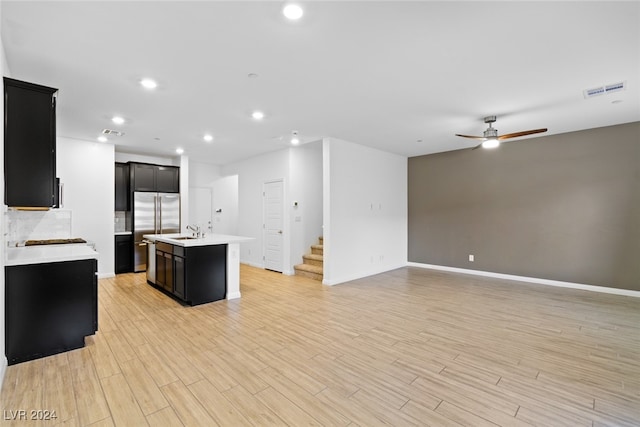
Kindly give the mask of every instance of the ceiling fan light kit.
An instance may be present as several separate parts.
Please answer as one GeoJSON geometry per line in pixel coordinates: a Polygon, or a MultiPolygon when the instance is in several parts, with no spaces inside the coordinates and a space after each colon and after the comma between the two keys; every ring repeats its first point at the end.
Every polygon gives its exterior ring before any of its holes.
{"type": "Polygon", "coordinates": [[[472,149],[476,149],[480,147],[489,149],[498,147],[503,140],[539,133],[545,132],[549,129],[543,128],[518,132],[502,135],[498,135],[498,130],[491,125],[496,121],[497,117],[495,116],[486,116],[484,119],[484,123],[488,123],[489,127],[484,131],[483,136],[477,136],[457,134],[455,135],[457,136],[484,141],[472,149]]]}
{"type": "Polygon", "coordinates": [[[496,148],[500,145],[500,141],[496,138],[490,138],[492,139],[488,139],[481,144],[482,148],[489,149],[496,148]]]}

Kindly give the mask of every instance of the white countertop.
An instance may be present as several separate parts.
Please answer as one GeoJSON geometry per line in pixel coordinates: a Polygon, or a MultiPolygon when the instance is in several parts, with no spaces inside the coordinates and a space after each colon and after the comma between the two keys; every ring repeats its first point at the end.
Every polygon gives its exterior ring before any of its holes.
{"type": "Polygon", "coordinates": [[[190,237],[190,234],[181,234],[151,234],[142,236],[146,239],[153,241],[157,241],[179,246],[188,247],[204,246],[247,242],[255,239],[254,238],[248,237],[228,235],[218,234],[207,234],[204,238],[192,239],[175,239],[178,237],[190,237]]]}
{"type": "Polygon", "coordinates": [[[11,266],[47,263],[88,259],[98,259],[98,253],[91,246],[84,244],[62,244],[58,245],[48,245],[6,248],[6,255],[5,266],[11,266]]]}

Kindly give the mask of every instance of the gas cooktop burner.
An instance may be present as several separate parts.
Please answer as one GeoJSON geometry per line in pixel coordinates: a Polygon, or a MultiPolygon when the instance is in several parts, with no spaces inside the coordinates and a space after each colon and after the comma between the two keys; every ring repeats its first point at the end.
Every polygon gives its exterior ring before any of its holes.
{"type": "Polygon", "coordinates": [[[29,240],[25,241],[25,246],[47,245],[56,244],[67,244],[88,243],[84,239],[80,238],[70,238],[66,239],[57,239],[35,240],[29,240]]]}

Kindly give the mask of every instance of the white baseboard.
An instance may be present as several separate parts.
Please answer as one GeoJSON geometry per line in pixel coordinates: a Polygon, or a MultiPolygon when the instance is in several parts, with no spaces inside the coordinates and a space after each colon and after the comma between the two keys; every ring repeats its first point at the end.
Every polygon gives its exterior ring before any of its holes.
{"type": "Polygon", "coordinates": [[[388,266],[375,270],[348,275],[337,279],[329,279],[323,278],[323,285],[332,286],[367,277],[383,273],[394,270],[400,268],[405,267],[405,264],[394,266],[388,266]]]}
{"type": "MultiPolygon", "coordinates": [[[[246,261],[242,261],[241,259],[240,263],[242,264],[249,265],[249,266],[261,269],[265,269],[265,265],[261,263],[257,263],[246,261]]],[[[295,270],[285,270],[281,272],[284,275],[291,276],[295,274],[295,270]]]]}
{"type": "Polygon", "coordinates": [[[264,265],[259,263],[255,263],[253,262],[240,260],[241,265],[242,264],[245,264],[249,266],[257,268],[264,269],[264,265]]]}
{"type": "Polygon", "coordinates": [[[467,269],[427,264],[411,262],[408,262],[406,266],[445,271],[496,278],[540,284],[544,285],[584,290],[596,292],[636,297],[640,298],[640,291],[630,290],[583,284],[522,276],[467,269]]]}
{"type": "Polygon", "coordinates": [[[112,273],[98,273],[98,279],[111,278],[116,276],[115,273],[111,272],[112,273]]]}
{"type": "Polygon", "coordinates": [[[238,292],[229,293],[226,295],[226,299],[228,300],[237,299],[241,298],[241,294],[240,291],[236,291],[238,292]]]}

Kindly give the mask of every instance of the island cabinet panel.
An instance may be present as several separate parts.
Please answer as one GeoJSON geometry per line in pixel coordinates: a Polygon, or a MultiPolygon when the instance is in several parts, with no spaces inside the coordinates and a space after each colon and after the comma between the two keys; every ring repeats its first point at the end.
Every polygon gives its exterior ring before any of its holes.
{"type": "Polygon", "coordinates": [[[98,327],[97,276],[97,260],[93,259],[12,266],[5,266],[5,315],[6,325],[5,344],[7,360],[10,365],[55,354],[84,346],[84,338],[95,333],[98,327]]]}
{"type": "Polygon", "coordinates": [[[169,244],[159,242],[156,245],[156,285],[163,288],[169,292],[173,292],[174,288],[173,271],[173,246],[169,244]]]}
{"type": "Polygon", "coordinates": [[[221,244],[219,245],[201,246],[184,248],[185,252],[185,279],[186,295],[185,299],[189,304],[194,305],[226,299],[226,284],[227,276],[226,272],[227,256],[227,244],[221,244]]]}
{"type": "Polygon", "coordinates": [[[56,205],[55,195],[57,190],[56,173],[56,89],[4,77],[4,146],[5,204],[9,206],[22,207],[51,207],[56,205]]]}
{"type": "Polygon", "coordinates": [[[184,257],[174,254],[174,271],[173,269],[174,277],[174,292],[175,296],[182,300],[185,300],[186,279],[185,276],[185,261],[184,257]]]}

